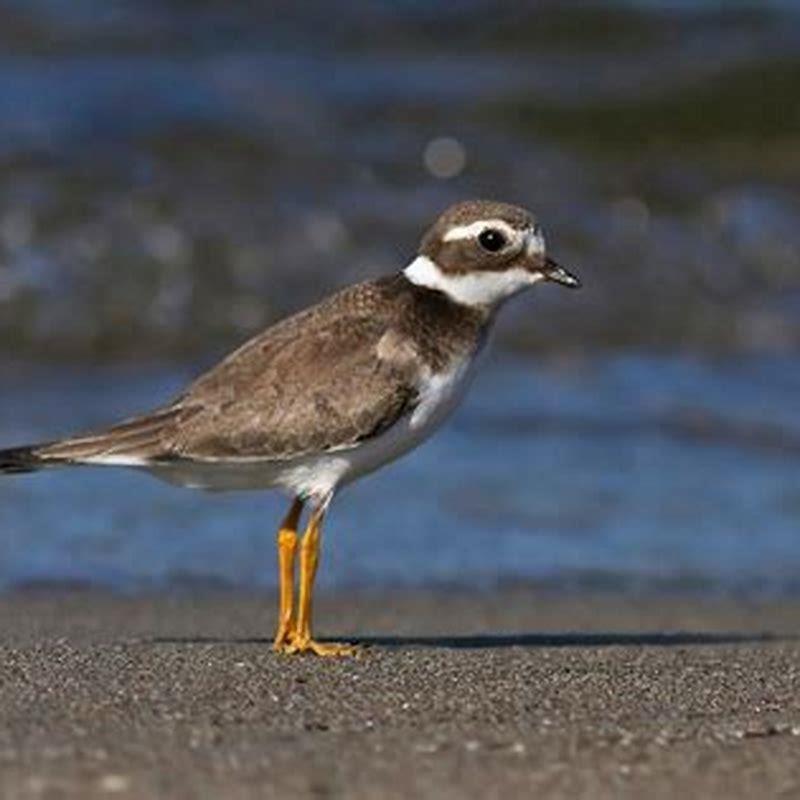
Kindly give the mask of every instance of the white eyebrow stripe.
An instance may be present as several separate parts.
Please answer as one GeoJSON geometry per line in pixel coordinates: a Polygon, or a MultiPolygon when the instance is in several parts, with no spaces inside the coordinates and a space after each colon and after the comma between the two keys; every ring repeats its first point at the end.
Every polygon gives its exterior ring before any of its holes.
{"type": "Polygon", "coordinates": [[[450,229],[443,237],[443,242],[473,238],[477,237],[481,232],[489,228],[500,229],[513,241],[523,233],[513,228],[503,220],[497,219],[486,219],[477,221],[467,225],[457,226],[450,229]]]}

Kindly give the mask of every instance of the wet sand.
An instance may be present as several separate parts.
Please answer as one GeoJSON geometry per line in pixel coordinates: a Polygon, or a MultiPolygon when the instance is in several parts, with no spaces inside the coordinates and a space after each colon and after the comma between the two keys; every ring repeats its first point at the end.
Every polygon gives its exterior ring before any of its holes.
{"type": "Polygon", "coordinates": [[[354,593],[320,598],[319,632],[368,643],[359,659],[338,661],[276,657],[268,646],[274,615],[272,596],[216,592],[174,596],[122,597],[100,592],[36,590],[0,598],[0,795],[4,797],[242,798],[251,797],[463,798],[564,797],[797,797],[800,787],[800,603],[762,603],[685,598],[569,597],[522,588],[487,593],[439,592],[354,593]]]}

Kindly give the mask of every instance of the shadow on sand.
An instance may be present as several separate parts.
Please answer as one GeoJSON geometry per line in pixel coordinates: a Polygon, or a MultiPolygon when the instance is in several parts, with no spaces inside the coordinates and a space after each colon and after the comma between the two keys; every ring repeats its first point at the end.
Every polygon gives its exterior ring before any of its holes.
{"type": "MultiPolygon", "coordinates": [[[[796,641],[799,637],[795,635],[780,635],[771,633],[703,632],[675,632],[671,633],[649,632],[634,633],[616,632],[600,632],[596,633],[520,633],[492,635],[488,634],[448,636],[359,636],[340,637],[356,645],[395,648],[497,649],[520,647],[527,648],[606,647],[618,646],[663,647],[744,644],[786,641],[796,641]]],[[[147,640],[152,644],[176,644],[271,645],[272,640],[267,638],[190,637],[160,637],[147,640]]],[[[320,637],[321,642],[339,641],[339,637],[320,637]]]]}

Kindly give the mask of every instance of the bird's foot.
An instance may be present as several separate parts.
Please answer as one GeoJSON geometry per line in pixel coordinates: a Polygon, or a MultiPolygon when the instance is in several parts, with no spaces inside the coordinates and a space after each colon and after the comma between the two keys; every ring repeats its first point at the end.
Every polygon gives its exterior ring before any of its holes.
{"type": "Polygon", "coordinates": [[[273,647],[277,652],[285,654],[296,654],[311,653],[320,657],[353,657],[360,651],[357,646],[345,643],[319,642],[308,636],[294,635],[280,642],[276,639],[273,647]]]}
{"type": "Polygon", "coordinates": [[[290,618],[283,621],[281,621],[275,635],[273,642],[273,650],[282,653],[289,652],[289,648],[294,640],[298,635],[295,622],[290,618]]]}

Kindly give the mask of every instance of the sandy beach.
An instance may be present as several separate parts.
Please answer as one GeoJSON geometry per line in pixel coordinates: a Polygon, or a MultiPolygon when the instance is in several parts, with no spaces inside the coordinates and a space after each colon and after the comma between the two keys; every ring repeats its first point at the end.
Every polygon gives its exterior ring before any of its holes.
{"type": "Polygon", "coordinates": [[[0,652],[0,794],[4,797],[242,798],[251,797],[461,798],[524,797],[795,797],[800,789],[800,605],[666,597],[567,596],[521,588],[481,593],[431,591],[345,594],[320,598],[319,633],[359,640],[367,645],[357,659],[336,661],[276,657],[268,646],[274,611],[271,596],[225,592],[127,597],[102,592],[37,590],[5,595],[0,602],[3,643],[0,652]]]}

